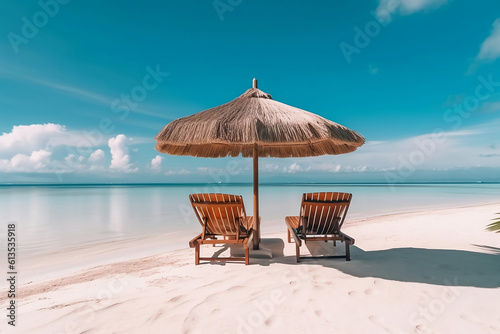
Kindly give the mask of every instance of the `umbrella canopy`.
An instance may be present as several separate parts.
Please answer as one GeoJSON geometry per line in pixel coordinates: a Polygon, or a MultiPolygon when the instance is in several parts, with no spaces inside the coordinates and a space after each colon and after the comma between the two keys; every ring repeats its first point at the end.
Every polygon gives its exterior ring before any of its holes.
{"type": "MultiPolygon", "coordinates": [[[[166,125],[155,137],[156,143],[155,149],[160,152],[175,155],[185,155],[199,157],[220,157],[233,156],[254,157],[254,216],[258,218],[258,157],[301,157],[316,156],[328,154],[334,155],[352,152],[364,144],[365,140],[360,134],[345,127],[313,113],[287,105],[272,99],[271,95],[257,89],[257,80],[253,79],[253,87],[234,100],[223,105],[202,111],[196,114],[175,120],[166,125]]],[[[258,248],[259,233],[254,242],[254,248],[258,248]]],[[[259,219],[255,219],[257,233],[259,229],[259,219]]]]}

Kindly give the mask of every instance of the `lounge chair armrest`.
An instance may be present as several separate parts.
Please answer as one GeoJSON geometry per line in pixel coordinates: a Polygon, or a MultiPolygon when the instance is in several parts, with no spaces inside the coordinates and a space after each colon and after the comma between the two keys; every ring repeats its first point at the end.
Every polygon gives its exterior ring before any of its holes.
{"type": "Polygon", "coordinates": [[[355,239],[351,237],[344,233],[341,233],[345,240],[347,242],[352,245],[354,245],[355,241],[355,239]]]}
{"type": "Polygon", "coordinates": [[[202,233],[201,233],[198,235],[190,241],[189,240],[189,244],[190,248],[194,248],[198,242],[202,237],[202,233]]]}
{"type": "Polygon", "coordinates": [[[254,217],[252,216],[247,216],[244,218],[245,217],[240,217],[242,224],[247,230],[253,229],[254,225],[254,217]]]}
{"type": "Polygon", "coordinates": [[[300,247],[301,245],[301,240],[298,236],[295,229],[291,224],[289,220],[287,218],[289,217],[286,217],[285,220],[285,222],[287,226],[288,230],[293,238],[296,244],[300,247]]]}
{"type": "Polygon", "coordinates": [[[253,246],[253,241],[254,235],[252,227],[249,231],[249,237],[244,239],[244,245],[245,243],[247,247],[249,247],[253,246]]]}

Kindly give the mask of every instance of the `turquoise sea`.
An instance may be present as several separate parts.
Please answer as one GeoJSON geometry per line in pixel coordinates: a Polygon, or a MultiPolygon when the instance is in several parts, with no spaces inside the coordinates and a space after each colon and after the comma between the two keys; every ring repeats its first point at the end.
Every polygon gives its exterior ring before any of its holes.
{"type": "MultiPolygon", "coordinates": [[[[17,228],[18,252],[25,255],[50,252],[70,247],[107,241],[178,232],[181,236],[185,234],[186,246],[188,240],[201,230],[188,199],[188,194],[200,192],[219,192],[243,195],[248,216],[252,214],[252,184],[128,184],[121,185],[0,185],[0,219],[4,227],[0,233],[1,241],[5,241],[8,223],[15,223],[17,228]]],[[[263,233],[276,232],[285,229],[284,216],[298,214],[301,195],[305,192],[330,191],[349,192],[354,195],[346,222],[364,217],[437,208],[449,208],[482,204],[499,203],[499,209],[492,213],[492,219],[500,209],[500,183],[480,183],[458,184],[408,184],[392,186],[385,184],[268,184],[260,185],[260,203],[263,233]]]]}

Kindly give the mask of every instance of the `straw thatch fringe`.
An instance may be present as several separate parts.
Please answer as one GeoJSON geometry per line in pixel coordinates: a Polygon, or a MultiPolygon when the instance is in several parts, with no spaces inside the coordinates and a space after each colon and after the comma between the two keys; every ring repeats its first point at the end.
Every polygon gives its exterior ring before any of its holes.
{"type": "Polygon", "coordinates": [[[251,157],[253,153],[253,144],[259,144],[259,157],[297,157],[314,156],[328,154],[339,154],[351,152],[364,143],[364,138],[358,133],[315,114],[275,101],[270,95],[252,87],[239,97],[229,103],[194,114],[174,121],[165,126],[155,138],[157,143],[155,148],[161,152],[176,155],[187,155],[199,157],[212,157],[235,156],[241,154],[245,157],[251,157]]]}

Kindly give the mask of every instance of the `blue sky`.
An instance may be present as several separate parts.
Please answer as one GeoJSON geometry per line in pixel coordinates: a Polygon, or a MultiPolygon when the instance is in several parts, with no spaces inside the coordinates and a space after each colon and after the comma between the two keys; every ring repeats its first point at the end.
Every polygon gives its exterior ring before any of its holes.
{"type": "Polygon", "coordinates": [[[225,0],[215,1],[143,1],[139,2],[44,0],[4,2],[0,5],[0,144],[0,182],[251,182],[251,160],[242,158],[206,159],[170,156],[155,151],[153,138],[164,125],[171,121],[232,100],[251,87],[252,78],[257,77],[261,89],[280,101],[318,114],[360,132],[368,142],[357,151],[347,155],[294,159],[260,159],[260,173],[262,182],[343,182],[500,181],[500,2],[493,0],[463,1],[452,0],[296,1],[225,0]]]}

